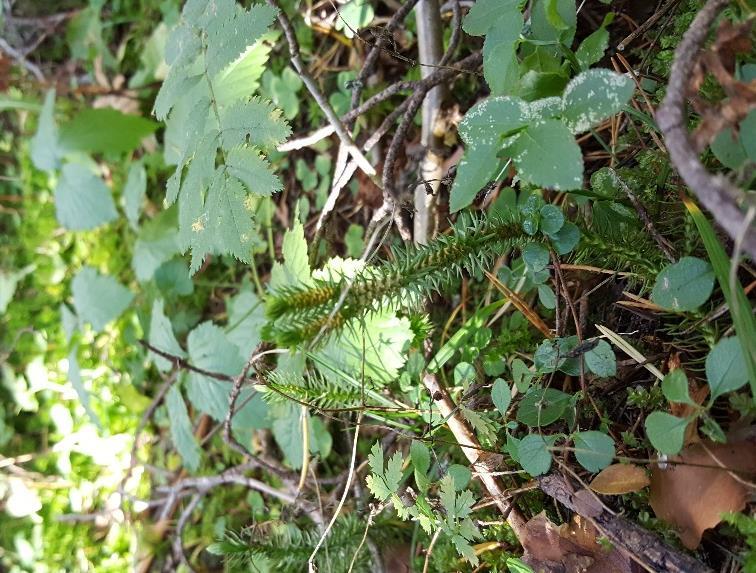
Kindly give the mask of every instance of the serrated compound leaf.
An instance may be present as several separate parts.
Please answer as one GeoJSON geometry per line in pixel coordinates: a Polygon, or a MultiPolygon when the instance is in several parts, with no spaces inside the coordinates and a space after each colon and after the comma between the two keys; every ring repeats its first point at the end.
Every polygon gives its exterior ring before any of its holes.
{"type": "Polygon", "coordinates": [[[240,58],[222,70],[213,78],[212,85],[216,103],[219,108],[224,108],[238,101],[246,98],[257,91],[272,47],[262,41],[258,41],[248,48],[240,58]]]}
{"type": "Polygon", "coordinates": [[[285,140],[290,135],[291,131],[288,125],[281,115],[281,111],[275,108],[271,103],[256,97],[248,101],[239,101],[225,110],[221,116],[221,137],[223,146],[227,151],[247,143],[264,149],[271,149],[285,140]]]}
{"type": "Polygon", "coordinates": [[[228,173],[242,182],[250,193],[261,196],[269,196],[282,190],[283,186],[278,176],[274,174],[270,165],[264,157],[251,147],[234,148],[226,154],[226,164],[228,173]]]}
{"type": "Polygon", "coordinates": [[[545,269],[549,263],[550,257],[548,249],[539,243],[534,242],[530,242],[523,247],[522,256],[529,270],[535,273],[545,269]]]}
{"type": "MultiPolygon", "coordinates": [[[[161,299],[156,299],[153,303],[150,322],[149,341],[151,346],[174,356],[181,358],[187,356],[176,339],[171,322],[164,312],[164,301],[161,299]]],[[[150,356],[158,369],[164,372],[169,370],[174,366],[172,361],[154,352],[150,352],[150,356]]]]}
{"type": "Polygon", "coordinates": [[[547,204],[540,208],[540,225],[542,232],[550,236],[558,233],[565,223],[565,218],[561,209],[555,205],[547,204]]]}
{"type": "Polygon", "coordinates": [[[585,353],[584,358],[586,366],[595,374],[600,377],[605,378],[615,376],[617,371],[615,354],[610,344],[603,339],[598,341],[597,345],[589,351],[585,353]]]}
{"type": "Polygon", "coordinates": [[[670,402],[689,404],[695,404],[691,398],[689,392],[689,384],[687,376],[682,368],[676,368],[668,373],[663,379],[661,385],[664,396],[670,402]]]}
{"type": "Polygon", "coordinates": [[[136,115],[125,114],[112,108],[90,108],[80,112],[69,122],[60,127],[60,145],[68,151],[80,151],[92,153],[123,153],[131,151],[137,148],[143,138],[153,133],[159,125],[154,122],[136,115]]]}
{"type": "Polygon", "coordinates": [[[664,268],[659,274],[654,285],[651,297],[653,302],[667,309],[678,311],[691,311],[696,309],[707,301],[712,292],[715,278],[714,271],[708,262],[695,257],[682,257],[679,261],[664,268]]]}
{"type": "Polygon", "coordinates": [[[519,462],[523,469],[533,476],[543,475],[547,473],[551,466],[552,458],[548,449],[548,445],[544,438],[537,434],[529,434],[520,441],[517,447],[519,462]]]}
{"type": "Polygon", "coordinates": [[[462,27],[465,32],[473,36],[482,36],[490,33],[492,28],[503,27],[507,26],[507,20],[515,16],[515,12],[519,14],[519,0],[482,0],[473,5],[463,20],[462,27]]]}
{"type": "Polygon", "coordinates": [[[575,433],[573,437],[575,448],[575,455],[579,463],[587,470],[591,472],[597,472],[610,465],[614,458],[615,454],[614,442],[611,437],[602,432],[596,431],[584,431],[575,433]]]}
{"type": "Polygon", "coordinates": [[[639,466],[631,464],[613,464],[605,468],[593,479],[589,485],[590,489],[598,493],[605,495],[620,495],[638,491],[649,485],[650,481],[648,476],[643,468],[639,466]]]}
{"type": "Polygon", "coordinates": [[[124,211],[130,224],[133,229],[137,230],[142,203],[146,194],[146,188],[147,180],[146,171],[142,162],[138,161],[130,166],[123,192],[124,202],[124,211]]]}
{"type": "Polygon", "coordinates": [[[621,111],[622,107],[628,102],[634,91],[634,84],[629,78],[607,69],[593,69],[581,73],[570,81],[563,94],[563,121],[573,133],[582,133],[595,126],[605,119],[621,111]]]}
{"type": "Polygon", "coordinates": [[[404,460],[400,451],[396,451],[389,460],[384,475],[385,482],[392,492],[397,492],[402,476],[402,468],[404,460]]]}
{"type": "Polygon", "coordinates": [[[583,179],[583,160],[581,150],[569,129],[560,120],[548,119],[538,124],[533,125],[521,133],[510,150],[510,154],[515,164],[519,177],[528,183],[558,190],[570,190],[582,188],[583,179]],[[546,162],[543,158],[550,158],[546,162]]]}
{"type": "Polygon", "coordinates": [[[677,453],[682,449],[686,427],[688,423],[686,419],[675,416],[666,412],[654,411],[646,418],[645,425],[646,433],[653,446],[660,452],[667,455],[673,455],[677,453]]]}
{"type": "Polygon", "coordinates": [[[708,355],[705,364],[707,379],[711,394],[712,401],[722,395],[736,390],[748,383],[748,372],[742,345],[737,336],[720,339],[708,355]]]}
{"type": "Polygon", "coordinates": [[[453,485],[455,491],[462,491],[470,481],[472,476],[471,472],[469,468],[460,464],[451,464],[447,470],[447,475],[452,479],[453,485]]]}
{"type": "Polygon", "coordinates": [[[560,229],[558,232],[550,236],[551,243],[557,254],[562,255],[569,253],[577,246],[580,241],[580,230],[574,223],[566,222],[560,229]]]}
{"type": "Polygon", "coordinates": [[[202,74],[187,75],[185,71],[175,68],[171,68],[168,74],[163,82],[155,100],[152,112],[159,121],[164,121],[168,116],[171,111],[184,96],[191,93],[200,83],[203,79],[202,74]]]}
{"type": "Polygon", "coordinates": [[[63,167],[61,175],[54,192],[56,215],[58,222],[68,230],[87,230],[92,229],[116,219],[118,215],[109,189],[101,179],[85,166],[77,163],[68,163],[63,167]]]}
{"type": "Polygon", "coordinates": [[[490,97],[473,106],[466,114],[459,127],[459,133],[464,142],[469,145],[494,145],[498,148],[502,136],[510,135],[526,126],[530,118],[530,109],[528,103],[519,98],[506,96],[490,97]]]}
{"type": "Polygon", "coordinates": [[[184,400],[177,386],[173,385],[169,390],[166,396],[165,402],[170,424],[171,438],[186,468],[193,472],[199,468],[201,456],[201,451],[193,433],[193,429],[184,400]]]}
{"type": "MultiPolygon", "coordinates": [[[[206,29],[207,33],[206,48],[207,46],[206,61],[208,73],[213,76],[240,58],[247,48],[253,44],[266,32],[276,15],[276,9],[262,4],[256,4],[246,11],[237,5],[223,17],[213,14],[209,21],[206,29]]],[[[210,4],[207,11],[210,12],[210,4]]]]}
{"type": "Polygon", "coordinates": [[[94,268],[85,265],[77,274],[72,281],[71,287],[75,309],[81,323],[89,323],[95,332],[101,332],[107,324],[118,317],[129,305],[133,298],[133,294],[113,277],[99,274],[94,268]]]}
{"type": "Polygon", "coordinates": [[[499,162],[497,155],[499,148],[496,144],[481,143],[479,144],[470,144],[465,150],[464,154],[457,167],[457,171],[450,195],[450,211],[455,212],[471,204],[476,196],[489,182],[495,176],[499,162]]]}
{"type": "Polygon", "coordinates": [[[60,157],[62,153],[58,141],[58,130],[54,119],[55,89],[49,89],[46,94],[44,102],[38,120],[37,131],[31,140],[30,153],[33,164],[40,170],[50,171],[57,168],[59,164],[60,157]]]}
{"type": "Polygon", "coordinates": [[[512,399],[511,390],[505,380],[498,378],[494,382],[491,392],[492,401],[503,417],[506,416],[512,399]]]}
{"type": "Polygon", "coordinates": [[[85,411],[91,420],[98,429],[103,429],[99,418],[92,408],[90,398],[90,394],[85,387],[82,379],[79,365],[76,353],[76,347],[68,354],[68,378],[74,388],[85,411]]]}
{"type": "Polygon", "coordinates": [[[420,440],[413,440],[410,449],[410,458],[415,469],[422,474],[426,474],[430,468],[430,451],[426,445],[420,440]]]}

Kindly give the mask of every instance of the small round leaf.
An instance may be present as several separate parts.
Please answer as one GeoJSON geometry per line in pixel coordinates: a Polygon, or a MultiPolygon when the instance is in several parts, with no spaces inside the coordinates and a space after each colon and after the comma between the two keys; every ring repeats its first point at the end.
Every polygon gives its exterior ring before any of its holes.
{"type": "Polygon", "coordinates": [[[647,435],[653,446],[660,452],[667,455],[673,455],[678,453],[682,449],[685,432],[688,422],[686,419],[680,418],[666,412],[654,411],[646,418],[645,425],[647,435]]]}
{"type": "Polygon", "coordinates": [[[548,449],[548,445],[544,438],[537,434],[531,434],[524,437],[519,443],[517,447],[519,462],[523,469],[533,476],[545,474],[550,469],[552,458],[548,449]]]}
{"type": "Polygon", "coordinates": [[[682,257],[678,262],[664,268],[657,277],[652,293],[652,301],[667,309],[678,311],[691,311],[696,309],[708,300],[713,288],[715,276],[710,263],[695,257],[682,257]]]}
{"type": "Polygon", "coordinates": [[[597,431],[586,431],[582,432],[578,432],[573,436],[575,447],[575,454],[578,461],[585,469],[591,472],[597,472],[611,464],[615,454],[615,450],[614,443],[611,437],[604,433],[597,431]]]}

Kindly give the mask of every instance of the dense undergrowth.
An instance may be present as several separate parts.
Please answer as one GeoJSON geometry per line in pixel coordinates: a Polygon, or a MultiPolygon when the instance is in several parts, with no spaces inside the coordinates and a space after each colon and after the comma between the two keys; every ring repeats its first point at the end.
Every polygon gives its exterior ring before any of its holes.
{"type": "Polygon", "coordinates": [[[700,190],[685,186],[655,115],[665,96],[676,49],[705,3],[554,0],[399,3],[387,1],[237,3],[233,0],[57,1],[2,3],[0,234],[0,565],[2,571],[593,571],[689,570],[756,571],[756,527],[752,512],[756,464],[756,328],[751,300],[755,276],[750,246],[756,134],[752,3],[723,3],[690,79],[686,116],[704,167],[738,189],[735,210],[746,224],[724,225],[699,206],[700,190]]]}

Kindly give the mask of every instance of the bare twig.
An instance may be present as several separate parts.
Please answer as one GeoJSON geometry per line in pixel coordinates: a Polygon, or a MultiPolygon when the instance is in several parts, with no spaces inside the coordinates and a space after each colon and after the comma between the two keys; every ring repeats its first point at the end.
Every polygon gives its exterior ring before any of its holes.
{"type": "Polygon", "coordinates": [[[38,82],[45,83],[46,79],[40,68],[28,60],[23,53],[12,46],[3,38],[0,38],[0,49],[14,59],[20,65],[32,74],[38,82]]]}
{"type": "Polygon", "coordinates": [[[706,39],[710,26],[721,10],[729,4],[729,0],[709,0],[699,12],[685,34],[676,51],[670,74],[666,96],[656,115],[658,125],[663,134],[672,162],[685,182],[722,228],[734,239],[741,230],[747,228],[743,240],[743,250],[756,260],[756,232],[744,225],[745,214],[738,205],[744,194],[726,177],[709,173],[699,159],[698,154],[692,143],[687,128],[686,100],[689,82],[693,74],[699,52],[706,39]]]}
{"type": "Polygon", "coordinates": [[[423,384],[429,392],[451,432],[454,436],[468,460],[499,510],[506,518],[508,523],[519,539],[524,532],[525,520],[518,510],[513,506],[513,502],[507,503],[508,494],[504,489],[495,476],[490,473],[486,461],[487,454],[482,449],[477,439],[457,410],[456,406],[435,375],[427,372],[423,376],[423,384]]]}
{"type": "Polygon", "coordinates": [[[333,127],[342,144],[357,163],[358,167],[371,177],[376,176],[376,170],[362,152],[356,145],[342,123],[308,71],[301,57],[299,45],[293,28],[290,21],[277,0],[267,0],[267,4],[276,9],[278,22],[283,30],[288,46],[292,64],[313,98],[322,110],[333,127]]]}
{"type": "Polygon", "coordinates": [[[193,365],[182,357],[174,355],[154,346],[144,339],[140,339],[139,343],[148,350],[171,362],[175,367],[193,372],[219,381],[234,382],[234,377],[217,372],[207,370],[193,365]]]}

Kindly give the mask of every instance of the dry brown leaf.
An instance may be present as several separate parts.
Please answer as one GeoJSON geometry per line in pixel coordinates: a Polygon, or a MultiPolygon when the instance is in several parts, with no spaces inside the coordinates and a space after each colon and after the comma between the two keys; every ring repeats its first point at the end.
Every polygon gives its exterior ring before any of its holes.
{"type": "Polygon", "coordinates": [[[618,550],[599,543],[600,536],[589,520],[576,514],[570,523],[557,526],[543,512],[529,520],[524,528],[525,534],[519,539],[525,551],[522,560],[538,573],[634,573],[638,570],[635,564],[618,550]]]}
{"type": "Polygon", "coordinates": [[[656,466],[652,471],[649,501],[657,517],[675,526],[684,545],[690,549],[697,547],[705,530],[716,526],[721,520],[721,513],[741,511],[745,506],[748,494],[747,482],[752,482],[756,471],[756,443],[748,440],[725,444],[704,441],[687,446],[680,455],[670,459],[684,464],[668,464],[664,470],[656,466]],[[728,469],[721,469],[720,464],[728,469]]]}
{"type": "Polygon", "coordinates": [[[603,470],[594,478],[590,484],[592,490],[601,494],[610,495],[618,495],[638,491],[647,486],[650,482],[645,470],[639,466],[631,464],[614,464],[607,467],[603,470]]]}

